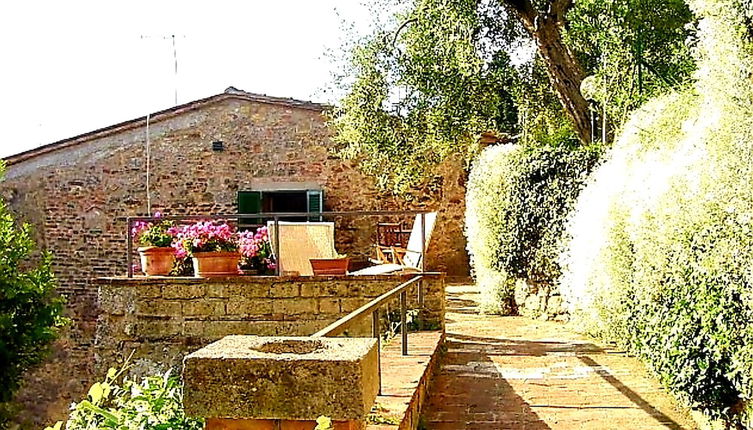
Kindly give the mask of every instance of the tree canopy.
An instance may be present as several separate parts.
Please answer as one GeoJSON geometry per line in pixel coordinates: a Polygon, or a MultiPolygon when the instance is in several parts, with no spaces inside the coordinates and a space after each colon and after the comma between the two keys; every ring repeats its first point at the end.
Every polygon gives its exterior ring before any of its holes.
{"type": "Polygon", "coordinates": [[[588,142],[600,134],[591,125],[606,111],[609,131],[619,126],[627,113],[652,94],[684,82],[693,66],[686,43],[692,33],[693,16],[682,0],[670,0],[659,5],[644,0],[519,1],[515,0],[414,0],[410,6],[353,48],[344,75],[349,78],[345,94],[331,120],[344,156],[358,160],[366,172],[377,177],[380,187],[400,193],[419,182],[433,165],[451,154],[474,155],[480,133],[519,135],[528,143],[588,142]],[[565,77],[556,74],[563,69],[571,69],[565,77]],[[582,86],[590,91],[581,95],[582,86]]]}

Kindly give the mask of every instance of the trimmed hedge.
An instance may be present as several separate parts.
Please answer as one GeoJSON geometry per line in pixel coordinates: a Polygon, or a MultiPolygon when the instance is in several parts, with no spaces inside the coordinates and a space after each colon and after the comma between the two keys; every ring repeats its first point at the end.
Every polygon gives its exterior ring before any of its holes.
{"type": "Polygon", "coordinates": [[[473,271],[482,292],[482,309],[488,313],[510,314],[515,312],[513,297],[515,279],[528,279],[550,283],[559,277],[560,269],[557,260],[560,250],[565,219],[584,182],[586,176],[598,159],[600,152],[595,148],[558,146],[554,147],[495,146],[485,149],[473,166],[467,187],[466,232],[473,271]]]}
{"type": "Polygon", "coordinates": [[[568,230],[572,239],[560,261],[565,268],[560,287],[568,302],[572,318],[583,330],[616,343],[644,359],[666,385],[691,406],[714,418],[721,418],[750,428],[751,422],[742,413],[753,396],[753,176],[753,52],[744,18],[750,15],[739,0],[693,0],[689,2],[701,19],[698,41],[698,71],[693,88],[653,100],[632,116],[604,164],[595,171],[576,205],[568,230]]]}

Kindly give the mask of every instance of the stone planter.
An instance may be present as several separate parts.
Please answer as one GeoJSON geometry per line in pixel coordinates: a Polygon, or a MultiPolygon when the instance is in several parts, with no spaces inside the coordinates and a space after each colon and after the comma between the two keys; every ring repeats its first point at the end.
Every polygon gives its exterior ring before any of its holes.
{"type": "Polygon", "coordinates": [[[237,275],[239,274],[238,264],[241,256],[238,252],[193,252],[194,275],[198,277],[224,276],[237,275]]]}
{"type": "Polygon", "coordinates": [[[152,247],[142,247],[138,248],[142,270],[146,276],[167,276],[172,269],[175,261],[175,250],[171,247],[152,247]]]}
{"type": "Polygon", "coordinates": [[[314,276],[333,275],[345,275],[348,269],[350,260],[349,258],[337,258],[333,259],[310,259],[310,264],[311,264],[314,276]]]}
{"type": "MultiPolygon", "coordinates": [[[[375,338],[325,338],[228,336],[187,356],[184,360],[183,375],[185,413],[209,419],[216,418],[239,420],[279,420],[312,421],[323,415],[337,421],[352,421],[363,422],[371,409],[379,389],[378,352],[375,338]]],[[[268,422],[269,426],[250,427],[255,428],[279,428],[268,422]]],[[[315,424],[311,425],[285,428],[313,428],[315,424]]]]}

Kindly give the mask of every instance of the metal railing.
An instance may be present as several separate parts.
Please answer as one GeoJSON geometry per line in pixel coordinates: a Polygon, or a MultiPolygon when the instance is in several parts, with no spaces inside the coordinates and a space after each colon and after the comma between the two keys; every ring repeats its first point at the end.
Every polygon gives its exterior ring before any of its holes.
{"type": "MultiPolygon", "coordinates": [[[[357,321],[371,313],[372,319],[372,336],[377,339],[377,355],[379,394],[382,395],[381,382],[381,360],[380,356],[381,342],[379,324],[379,309],[399,295],[400,308],[401,353],[404,356],[408,355],[407,299],[407,293],[409,288],[418,282],[419,298],[422,297],[422,287],[421,282],[423,275],[418,275],[403,283],[376,298],[321,330],[312,335],[311,337],[329,337],[341,335],[357,321]]],[[[422,300],[419,299],[419,306],[422,306],[422,300]]]]}
{"type": "Polygon", "coordinates": [[[278,212],[247,214],[190,215],[151,217],[142,216],[126,217],[127,259],[127,277],[131,279],[134,275],[133,261],[134,255],[133,237],[131,233],[135,222],[151,222],[160,220],[178,222],[193,222],[205,220],[223,220],[233,223],[238,227],[255,227],[266,225],[266,221],[274,221],[273,249],[277,250],[275,257],[277,261],[275,275],[280,275],[280,262],[282,257],[279,245],[279,221],[293,218],[297,219],[302,218],[309,219],[316,218],[321,219],[335,217],[353,218],[358,217],[392,217],[420,215],[421,225],[421,246],[422,252],[418,268],[422,273],[425,269],[426,243],[426,215],[431,212],[425,211],[408,210],[404,211],[340,211],[318,212],[278,212]],[[263,223],[244,223],[240,221],[250,219],[263,220],[263,223]]]}

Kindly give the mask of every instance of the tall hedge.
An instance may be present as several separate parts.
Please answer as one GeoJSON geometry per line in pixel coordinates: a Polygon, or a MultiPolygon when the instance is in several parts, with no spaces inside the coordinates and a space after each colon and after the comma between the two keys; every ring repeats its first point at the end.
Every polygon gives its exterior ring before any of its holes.
{"type": "Polygon", "coordinates": [[[572,238],[560,260],[565,269],[560,283],[574,320],[584,330],[617,343],[646,360],[664,383],[692,406],[714,417],[750,426],[741,412],[753,398],[753,184],[753,56],[749,27],[745,20],[753,14],[742,0],[690,0],[690,5],[701,19],[697,50],[698,71],[693,85],[681,92],[653,100],[632,116],[603,165],[595,171],[577,202],[567,230],[572,238]]]}
{"type": "Polygon", "coordinates": [[[485,312],[506,314],[514,312],[513,287],[515,279],[530,279],[542,282],[552,282],[559,277],[560,271],[557,259],[561,247],[564,222],[584,182],[586,176],[598,159],[600,150],[593,148],[572,147],[561,145],[536,147],[518,146],[497,146],[486,148],[473,165],[467,189],[466,233],[473,271],[482,292],[482,307],[485,312]]]}

